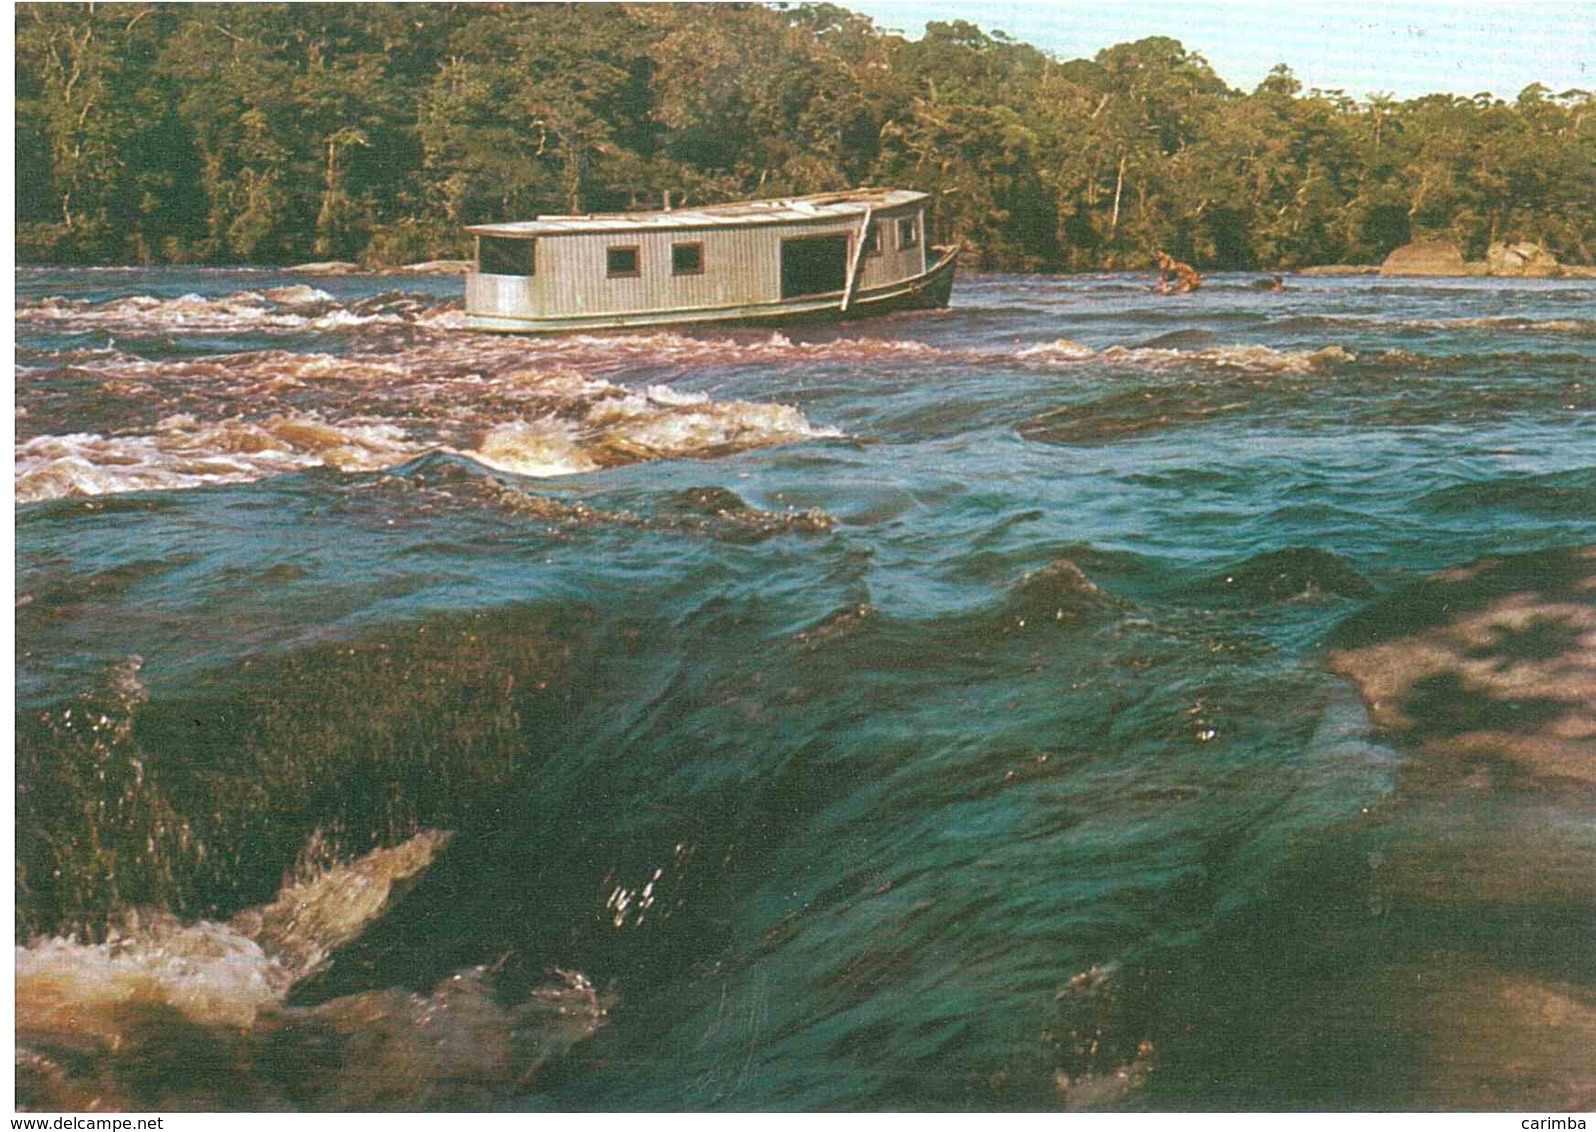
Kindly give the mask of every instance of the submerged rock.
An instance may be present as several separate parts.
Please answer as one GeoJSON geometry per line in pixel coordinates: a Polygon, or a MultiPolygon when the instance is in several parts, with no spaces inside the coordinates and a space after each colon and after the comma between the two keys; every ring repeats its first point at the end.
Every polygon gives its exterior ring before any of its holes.
{"type": "Polygon", "coordinates": [[[1590,910],[1596,903],[1596,831],[1590,809],[1596,762],[1596,548],[1562,548],[1526,554],[1483,558],[1410,584],[1341,623],[1329,636],[1329,665],[1355,680],[1375,722],[1405,755],[1390,815],[1371,830],[1369,902],[1378,931],[1366,952],[1384,955],[1367,980],[1365,1013],[1408,1061],[1404,1103],[1418,1110],[1580,1112],[1596,1101],[1596,1004],[1588,984],[1590,910]]]}
{"type": "Polygon", "coordinates": [[[1331,667],[1357,681],[1376,723],[1429,755],[1509,760],[1529,775],[1596,782],[1596,547],[1490,558],[1442,572],[1406,588],[1339,625],[1329,638],[1331,667]]]}

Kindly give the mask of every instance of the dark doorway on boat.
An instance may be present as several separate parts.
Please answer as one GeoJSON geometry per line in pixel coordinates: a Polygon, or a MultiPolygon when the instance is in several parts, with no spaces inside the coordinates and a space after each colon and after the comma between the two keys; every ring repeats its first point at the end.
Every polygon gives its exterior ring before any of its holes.
{"type": "Polygon", "coordinates": [[[787,239],[782,242],[781,257],[781,299],[843,291],[847,279],[849,240],[846,234],[787,239]]]}

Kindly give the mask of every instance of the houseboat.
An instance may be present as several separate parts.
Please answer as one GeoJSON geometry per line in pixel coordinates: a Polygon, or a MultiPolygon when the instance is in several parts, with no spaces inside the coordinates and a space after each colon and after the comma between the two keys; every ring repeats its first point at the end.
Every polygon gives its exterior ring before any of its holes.
{"type": "Polygon", "coordinates": [[[469,227],[476,238],[475,270],[466,277],[466,325],[474,330],[522,333],[575,332],[705,324],[779,325],[798,321],[860,318],[896,311],[947,306],[953,281],[956,250],[927,248],[926,193],[903,190],[865,189],[854,191],[645,212],[564,216],[469,227]]]}

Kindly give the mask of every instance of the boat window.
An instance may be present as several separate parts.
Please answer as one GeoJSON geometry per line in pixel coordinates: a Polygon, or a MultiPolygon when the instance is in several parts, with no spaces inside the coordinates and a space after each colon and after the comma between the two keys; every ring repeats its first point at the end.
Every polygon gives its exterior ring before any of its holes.
{"type": "Polygon", "coordinates": [[[898,248],[903,249],[910,249],[918,246],[919,240],[917,217],[906,217],[898,219],[897,224],[898,248]]]}
{"type": "Polygon", "coordinates": [[[535,275],[536,253],[536,239],[521,239],[483,236],[479,238],[478,257],[478,272],[485,274],[531,276],[535,275]]]}
{"type": "Polygon", "coordinates": [[[868,256],[880,255],[882,251],[880,221],[873,220],[869,223],[866,233],[864,243],[864,254],[868,256]]]}
{"type": "Polygon", "coordinates": [[[607,275],[612,278],[621,277],[634,277],[639,275],[639,250],[637,246],[612,246],[607,249],[607,275]]]}
{"type": "Polygon", "coordinates": [[[672,275],[687,275],[702,274],[704,269],[703,244],[696,242],[689,243],[673,243],[672,248],[672,275]]]}

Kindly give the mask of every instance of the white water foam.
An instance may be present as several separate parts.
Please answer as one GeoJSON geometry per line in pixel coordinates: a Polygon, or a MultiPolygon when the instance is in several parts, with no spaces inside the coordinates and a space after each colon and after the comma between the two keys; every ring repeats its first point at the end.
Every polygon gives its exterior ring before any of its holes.
{"type": "Polygon", "coordinates": [[[185,415],[164,419],[153,434],[109,437],[90,433],[35,437],[19,446],[16,456],[16,502],[28,503],[66,496],[89,496],[131,491],[185,489],[218,484],[250,482],[268,476],[326,465],[349,471],[375,470],[398,463],[426,449],[406,442],[404,431],[394,425],[336,426],[309,416],[277,416],[261,422],[229,421],[207,424],[185,415]]]}

